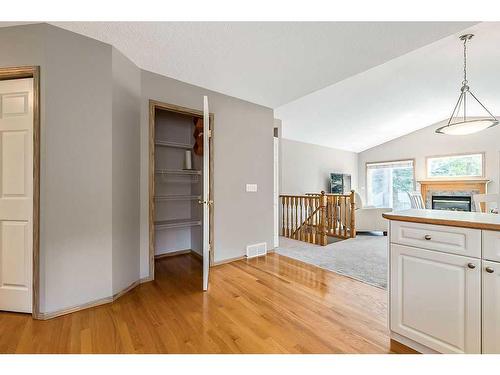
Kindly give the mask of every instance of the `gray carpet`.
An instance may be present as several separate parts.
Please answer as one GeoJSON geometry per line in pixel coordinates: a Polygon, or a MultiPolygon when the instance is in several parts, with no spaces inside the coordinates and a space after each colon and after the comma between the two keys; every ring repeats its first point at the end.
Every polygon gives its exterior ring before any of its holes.
{"type": "Polygon", "coordinates": [[[280,237],[280,246],[275,250],[279,254],[292,258],[344,275],[348,276],[374,286],[385,289],[387,288],[387,262],[388,250],[387,237],[372,235],[358,235],[357,238],[340,241],[324,246],[315,245],[282,237],[280,237]]]}

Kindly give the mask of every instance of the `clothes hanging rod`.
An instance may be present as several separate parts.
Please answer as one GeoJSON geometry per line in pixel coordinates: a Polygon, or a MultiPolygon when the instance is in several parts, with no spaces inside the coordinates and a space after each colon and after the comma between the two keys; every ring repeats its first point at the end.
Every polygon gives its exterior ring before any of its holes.
{"type": "Polygon", "coordinates": [[[180,170],[164,169],[156,169],[155,172],[157,174],[164,174],[183,175],[201,175],[203,171],[199,170],[186,170],[178,169],[180,170]]]}
{"type": "Polygon", "coordinates": [[[193,145],[185,143],[174,142],[157,140],[156,139],[155,144],[156,146],[167,147],[185,149],[192,149],[193,147],[193,145]]]}
{"type": "Polygon", "coordinates": [[[201,226],[202,223],[201,220],[185,219],[174,219],[176,220],[171,220],[155,221],[155,229],[159,230],[162,229],[166,229],[179,228],[197,226],[201,226]]]}
{"type": "Polygon", "coordinates": [[[162,201],[174,201],[193,200],[199,200],[201,199],[201,195],[157,195],[159,196],[155,196],[155,200],[162,201]]]}

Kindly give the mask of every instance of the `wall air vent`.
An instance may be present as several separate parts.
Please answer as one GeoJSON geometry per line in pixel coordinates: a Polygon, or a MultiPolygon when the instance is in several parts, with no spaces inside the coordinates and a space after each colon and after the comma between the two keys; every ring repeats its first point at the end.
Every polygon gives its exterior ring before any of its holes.
{"type": "Polygon", "coordinates": [[[268,243],[265,242],[256,244],[246,246],[246,254],[247,258],[251,258],[266,255],[267,253],[267,244],[268,243]]]}

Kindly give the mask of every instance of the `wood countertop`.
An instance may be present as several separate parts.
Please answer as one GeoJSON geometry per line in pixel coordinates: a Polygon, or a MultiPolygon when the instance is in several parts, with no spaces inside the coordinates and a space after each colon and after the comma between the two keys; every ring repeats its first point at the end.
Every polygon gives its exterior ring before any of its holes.
{"type": "Polygon", "coordinates": [[[479,229],[500,231],[500,215],[496,214],[492,214],[475,212],[463,212],[439,210],[421,209],[411,209],[406,210],[384,213],[381,216],[389,220],[441,225],[479,229]]]}

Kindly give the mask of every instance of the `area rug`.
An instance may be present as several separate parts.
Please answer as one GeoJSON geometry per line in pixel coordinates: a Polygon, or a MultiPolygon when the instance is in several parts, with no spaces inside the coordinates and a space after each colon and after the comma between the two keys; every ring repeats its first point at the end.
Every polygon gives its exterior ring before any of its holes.
{"type": "Polygon", "coordinates": [[[387,264],[388,250],[387,237],[372,235],[358,235],[356,238],[340,241],[324,246],[315,245],[282,237],[280,237],[280,246],[275,250],[278,254],[302,261],[358,280],[383,289],[387,289],[387,264]]]}

